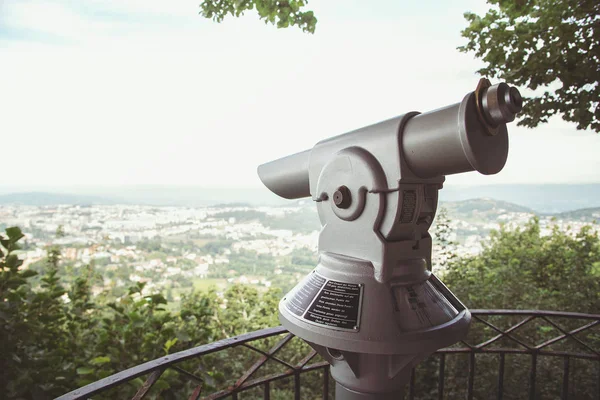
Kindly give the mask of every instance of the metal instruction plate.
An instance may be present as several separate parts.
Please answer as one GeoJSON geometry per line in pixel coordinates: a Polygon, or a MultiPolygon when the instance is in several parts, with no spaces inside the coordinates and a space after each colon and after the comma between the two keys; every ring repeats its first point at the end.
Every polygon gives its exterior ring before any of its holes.
{"type": "Polygon", "coordinates": [[[302,316],[308,308],[315,298],[317,294],[325,284],[327,280],[316,273],[312,273],[306,278],[302,284],[286,304],[286,308],[295,315],[302,316]]]}
{"type": "Polygon", "coordinates": [[[298,288],[291,298],[286,303],[286,309],[310,323],[342,330],[358,330],[360,326],[360,316],[363,288],[361,284],[341,282],[327,279],[316,273],[311,273],[298,288]]]}

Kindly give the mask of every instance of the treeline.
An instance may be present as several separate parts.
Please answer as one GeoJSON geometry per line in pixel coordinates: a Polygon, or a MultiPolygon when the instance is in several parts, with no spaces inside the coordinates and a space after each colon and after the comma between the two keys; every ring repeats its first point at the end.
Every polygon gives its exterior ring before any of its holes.
{"type": "MultiPolygon", "coordinates": [[[[194,292],[181,299],[178,312],[170,312],[165,308],[167,301],[161,293],[146,293],[143,282],[132,286],[124,296],[112,298],[103,293],[97,296],[92,296],[87,276],[91,271],[84,268],[67,288],[59,280],[60,250],[56,248],[49,249],[48,258],[40,274],[30,269],[19,269],[23,262],[18,257],[19,241],[23,236],[19,228],[8,228],[0,240],[4,249],[0,254],[0,372],[1,397],[9,399],[50,399],[82,386],[136,365],[177,351],[278,324],[276,310],[281,293],[277,288],[262,294],[252,287],[239,285],[229,288],[221,299],[213,290],[202,293],[194,292]]],[[[206,379],[205,391],[218,386],[226,380],[224,372],[229,361],[213,357],[210,362],[195,366],[192,371],[206,379]]],[[[167,373],[155,389],[169,398],[177,398],[186,389],[186,383],[177,376],[167,373]]],[[[126,398],[134,394],[141,383],[139,379],[132,383],[118,388],[98,398],[126,398]]]]}
{"type": "MultiPolygon", "coordinates": [[[[600,240],[596,226],[589,225],[578,231],[571,230],[561,231],[556,226],[549,231],[542,232],[538,218],[532,218],[523,228],[493,230],[482,252],[476,256],[450,257],[446,271],[441,274],[443,280],[464,304],[470,309],[497,309],[550,310],[600,314],[600,240]]],[[[529,374],[533,359],[527,354],[508,354],[505,359],[504,399],[522,399],[529,397],[529,374]]],[[[597,399],[599,370],[596,361],[571,358],[568,399],[597,399]]],[[[560,357],[539,357],[536,366],[537,383],[534,399],[561,399],[564,359],[560,357]]],[[[488,354],[477,357],[474,391],[474,399],[494,398],[498,390],[499,355],[488,354]]],[[[446,360],[446,393],[449,399],[464,398],[468,378],[469,364],[468,357],[452,356],[446,360]]],[[[563,334],[547,320],[539,318],[511,332],[511,337],[530,346],[538,345],[563,334]]],[[[424,381],[422,377],[436,378],[439,370],[437,357],[433,357],[418,366],[417,373],[421,376],[417,390],[425,398],[435,398],[436,388],[424,381]]],[[[473,323],[466,342],[473,344],[480,343],[500,333],[482,323],[473,323]]],[[[585,353],[590,351],[575,340],[568,337],[545,348],[543,350],[585,353]]],[[[504,329],[522,322],[525,316],[508,317],[485,317],[486,321],[504,329]]],[[[575,336],[597,351],[600,347],[600,335],[593,329],[575,336]]],[[[554,319],[554,323],[567,332],[586,324],[582,320],[554,319]]],[[[523,346],[505,336],[495,345],[514,350],[524,350],[523,346]]]]}
{"type": "MultiPolygon", "coordinates": [[[[147,292],[143,284],[134,285],[118,298],[103,292],[93,297],[90,285],[97,275],[92,266],[72,270],[63,268],[58,247],[49,249],[48,257],[39,270],[21,269],[22,262],[17,255],[22,234],[18,228],[8,228],[0,240],[3,249],[0,256],[0,387],[6,399],[49,399],[112,374],[167,354],[277,324],[277,304],[282,294],[277,288],[262,294],[252,287],[243,285],[230,287],[220,298],[214,290],[183,296],[175,311],[165,308],[167,302],[163,294],[147,292]],[[61,282],[59,274],[67,271],[73,275],[67,284],[61,282]]],[[[577,232],[554,230],[543,234],[536,218],[525,227],[494,232],[481,255],[459,258],[450,256],[445,271],[440,271],[441,278],[469,308],[537,309],[600,313],[600,239],[591,226],[577,232]]],[[[205,380],[205,392],[229,385],[246,370],[253,361],[247,352],[234,350],[185,363],[185,368],[205,380]]],[[[526,355],[506,356],[505,398],[521,399],[528,390],[527,374],[532,358],[526,355]]],[[[594,362],[581,362],[574,360],[571,365],[571,398],[593,399],[596,394],[597,373],[594,362]]],[[[445,391],[449,399],[463,398],[469,366],[467,357],[447,357],[445,369],[445,391]]],[[[489,398],[497,389],[497,357],[477,358],[475,398],[489,398]]],[[[417,367],[415,399],[437,398],[437,376],[439,372],[437,356],[433,356],[417,367]]],[[[174,371],[167,371],[153,389],[153,397],[166,399],[185,398],[194,389],[174,371]]],[[[560,334],[549,323],[542,320],[520,328],[512,334],[527,343],[536,344],[560,334]]],[[[536,369],[541,382],[562,382],[562,364],[540,359],[536,369]]],[[[96,398],[130,398],[142,381],[138,379],[96,398]]],[[[314,255],[307,251],[291,256],[290,267],[304,271],[314,264],[314,255]]],[[[474,323],[466,341],[477,343],[498,333],[474,323]]],[[[320,379],[303,377],[303,399],[320,393],[320,379]]],[[[560,385],[538,385],[537,399],[560,397],[560,385]]],[[[600,345],[600,337],[595,331],[577,337],[597,349],[600,345]]],[[[283,400],[291,398],[292,389],[274,386],[272,398],[283,400]]],[[[578,342],[564,341],[551,348],[565,351],[581,351],[578,342]]],[[[303,356],[306,345],[298,343],[285,350],[291,358],[303,356]]],[[[504,320],[490,319],[494,323],[506,327],[519,321],[510,319],[504,320]]],[[[559,322],[564,329],[574,329],[567,320],[559,322]]],[[[518,347],[515,342],[504,340],[503,347],[518,347]]],[[[258,259],[250,258],[245,268],[258,259]]],[[[254,399],[253,395],[244,395],[243,399],[254,399]]]]}

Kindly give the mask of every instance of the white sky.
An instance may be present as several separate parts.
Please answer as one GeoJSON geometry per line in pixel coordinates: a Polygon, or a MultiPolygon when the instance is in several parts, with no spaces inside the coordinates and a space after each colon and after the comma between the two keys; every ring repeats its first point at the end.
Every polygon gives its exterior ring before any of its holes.
{"type": "MultiPolygon", "coordinates": [[[[312,147],[319,140],[414,110],[425,112],[458,101],[476,86],[478,62],[455,49],[465,41],[460,36],[464,11],[484,11],[484,0],[402,2],[398,1],[377,2],[354,0],[312,0],[309,5],[320,19],[314,36],[295,28],[279,30],[262,22],[253,14],[218,24],[198,16],[200,0],[127,0],[89,1],[0,0],[0,137],[4,185],[159,184],[217,186],[260,186],[255,167],[263,162],[312,147]]],[[[450,183],[463,184],[600,182],[600,134],[579,131],[557,118],[535,130],[509,127],[511,146],[506,168],[497,176],[485,177],[472,173],[447,178],[450,183]]]]}

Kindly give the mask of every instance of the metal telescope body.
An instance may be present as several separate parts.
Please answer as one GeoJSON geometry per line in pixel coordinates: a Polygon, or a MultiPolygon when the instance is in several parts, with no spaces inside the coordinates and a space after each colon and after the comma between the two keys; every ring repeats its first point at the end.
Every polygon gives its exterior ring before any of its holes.
{"type": "Polygon", "coordinates": [[[503,83],[492,86],[488,80],[482,79],[474,92],[468,93],[461,102],[426,113],[412,112],[317,143],[312,149],[258,166],[258,173],[263,183],[277,195],[290,199],[311,197],[316,204],[322,227],[319,237],[319,262],[315,269],[282,299],[279,305],[280,321],[288,330],[306,341],[331,364],[331,373],[336,382],[336,400],[377,400],[400,399],[413,367],[438,349],[453,344],[466,336],[472,315],[431,271],[432,240],[428,231],[434,219],[440,189],[447,175],[476,170],[484,174],[495,174],[503,168],[508,154],[508,139],[506,123],[513,121],[523,104],[518,90],[503,83]]]}

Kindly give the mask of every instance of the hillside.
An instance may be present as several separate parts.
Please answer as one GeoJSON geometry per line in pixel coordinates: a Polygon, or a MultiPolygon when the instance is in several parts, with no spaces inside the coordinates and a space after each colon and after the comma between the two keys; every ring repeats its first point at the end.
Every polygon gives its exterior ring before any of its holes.
{"type": "Polygon", "coordinates": [[[600,206],[595,208],[589,208],[560,213],[554,214],[553,216],[558,219],[569,220],[573,220],[585,222],[600,222],[600,206]]]}
{"type": "MultiPolygon", "coordinates": [[[[544,212],[511,202],[488,197],[451,201],[440,201],[438,209],[444,207],[448,212],[450,219],[460,219],[467,222],[496,222],[500,219],[506,220],[509,214],[515,213],[536,214],[547,217],[555,217],[559,219],[586,222],[600,221],[600,207],[592,207],[560,212],[544,212]]],[[[0,205],[54,206],[59,205],[104,205],[127,204],[146,204],[148,203],[131,201],[133,194],[124,192],[122,196],[102,196],[79,194],[40,192],[24,192],[0,195],[0,205]]],[[[260,220],[266,226],[276,229],[290,229],[305,232],[320,229],[320,225],[316,212],[316,208],[311,201],[305,199],[278,204],[271,207],[283,206],[297,208],[296,212],[286,213],[285,217],[269,215],[251,209],[246,211],[236,210],[234,215],[224,215],[230,217],[234,217],[239,221],[260,220]]],[[[212,208],[231,207],[253,207],[252,201],[236,202],[240,196],[231,196],[232,202],[214,203],[208,206],[212,208]]]]}
{"type": "Polygon", "coordinates": [[[36,206],[50,206],[67,204],[70,205],[111,205],[125,202],[120,202],[115,199],[113,199],[95,196],[77,195],[56,193],[38,192],[26,192],[24,193],[16,193],[0,195],[0,205],[9,205],[14,204],[36,206]]]}
{"type": "Polygon", "coordinates": [[[440,194],[440,200],[454,202],[477,198],[490,198],[524,206],[541,213],[557,213],[580,209],[600,207],[600,184],[515,184],[470,186],[446,184],[440,194]]]}
{"type": "MultiPolygon", "coordinates": [[[[9,201],[1,200],[0,204],[12,203],[45,205],[38,194],[65,196],[60,203],[69,204],[91,203],[98,204],[119,203],[164,206],[184,206],[189,207],[223,205],[232,203],[271,206],[293,206],[294,202],[278,197],[264,187],[254,188],[149,185],[75,186],[53,187],[51,194],[47,187],[18,187],[0,186],[0,195],[17,195],[9,201]],[[23,194],[26,198],[19,198],[23,194]],[[31,197],[38,197],[33,201],[31,197]]],[[[600,184],[489,185],[477,186],[468,186],[454,185],[447,183],[439,194],[440,202],[451,203],[484,198],[492,199],[522,206],[540,213],[561,213],[574,210],[600,207],[600,184]]],[[[58,199],[49,197],[46,201],[57,204],[58,199]]]]}
{"type": "Polygon", "coordinates": [[[470,199],[470,200],[447,202],[440,202],[438,209],[445,208],[448,212],[449,219],[459,219],[470,223],[483,222],[497,222],[500,218],[505,218],[507,214],[516,213],[535,214],[536,212],[529,208],[509,202],[487,198],[470,199]]]}
{"type": "Polygon", "coordinates": [[[462,201],[446,202],[439,203],[450,211],[453,211],[462,214],[493,212],[514,212],[535,213],[535,211],[529,208],[513,203],[505,201],[488,198],[476,198],[462,201]]]}

